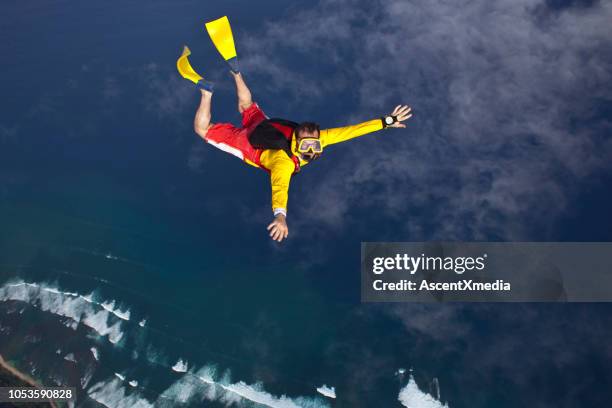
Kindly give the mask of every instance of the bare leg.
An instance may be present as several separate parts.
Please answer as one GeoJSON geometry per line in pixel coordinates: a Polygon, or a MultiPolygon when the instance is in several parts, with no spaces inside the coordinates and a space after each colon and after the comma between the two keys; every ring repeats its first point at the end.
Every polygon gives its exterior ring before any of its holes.
{"type": "Polygon", "coordinates": [[[250,107],[253,102],[251,93],[240,73],[234,74],[236,73],[231,72],[235,80],[238,99],[238,111],[241,113],[249,107],[250,107]]]}
{"type": "Polygon", "coordinates": [[[202,95],[200,105],[196,113],[194,121],[194,130],[200,137],[205,138],[208,130],[211,126],[210,119],[211,121],[211,107],[212,93],[208,91],[200,89],[202,95]]]}

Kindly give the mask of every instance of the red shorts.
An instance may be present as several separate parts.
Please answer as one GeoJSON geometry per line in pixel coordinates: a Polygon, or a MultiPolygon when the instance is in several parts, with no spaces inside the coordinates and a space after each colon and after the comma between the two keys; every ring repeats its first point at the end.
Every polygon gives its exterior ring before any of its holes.
{"type": "Polygon", "coordinates": [[[251,106],[242,112],[242,127],[238,128],[231,124],[227,123],[222,123],[214,124],[207,132],[205,139],[208,143],[243,160],[247,160],[253,163],[257,163],[260,150],[253,148],[248,139],[248,133],[268,117],[254,102],[251,106]]]}

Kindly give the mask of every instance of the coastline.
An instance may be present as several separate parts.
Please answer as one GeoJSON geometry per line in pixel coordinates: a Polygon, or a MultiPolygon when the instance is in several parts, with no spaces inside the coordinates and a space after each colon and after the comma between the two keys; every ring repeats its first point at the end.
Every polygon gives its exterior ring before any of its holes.
{"type": "MultiPolygon", "coordinates": [[[[8,377],[9,384],[3,384],[3,386],[28,387],[41,388],[44,386],[26,374],[21,372],[10,364],[0,354],[0,370],[2,373],[2,379],[4,383],[5,377],[8,377]]],[[[51,401],[44,401],[46,402],[34,403],[29,403],[31,407],[37,406],[44,407],[59,408],[55,402],[51,401]]],[[[24,403],[15,403],[14,407],[25,406],[24,403]]]]}

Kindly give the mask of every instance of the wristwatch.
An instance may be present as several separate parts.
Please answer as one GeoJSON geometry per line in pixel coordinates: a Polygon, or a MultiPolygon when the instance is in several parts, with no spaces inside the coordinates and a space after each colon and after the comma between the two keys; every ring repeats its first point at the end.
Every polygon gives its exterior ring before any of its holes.
{"type": "Polygon", "coordinates": [[[387,127],[397,122],[398,121],[396,116],[388,115],[385,116],[381,118],[383,125],[383,127],[387,127]]]}

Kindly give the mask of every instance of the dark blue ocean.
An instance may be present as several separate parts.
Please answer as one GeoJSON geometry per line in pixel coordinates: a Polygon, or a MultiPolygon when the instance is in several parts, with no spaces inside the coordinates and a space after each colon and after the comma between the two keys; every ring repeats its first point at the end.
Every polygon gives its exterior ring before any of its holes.
{"type": "MultiPolygon", "coordinates": [[[[444,60],[422,51],[385,64],[386,48],[413,41],[426,49],[462,40],[419,25],[419,35],[409,31],[417,19],[443,19],[416,2],[271,2],[134,1],[88,2],[11,0],[2,3],[0,105],[0,354],[13,365],[45,384],[77,387],[78,396],[72,407],[210,406],[263,407],[603,407],[610,403],[612,308],[606,304],[361,304],[360,299],[360,241],[480,240],[609,241],[612,237],[609,149],[610,94],[603,85],[609,56],[589,60],[597,67],[586,84],[600,93],[584,99],[570,78],[566,88],[522,83],[519,77],[500,79],[496,103],[518,87],[543,87],[530,101],[555,94],[560,100],[574,94],[582,115],[557,126],[576,136],[575,144],[546,144],[561,131],[542,119],[516,130],[521,119],[466,110],[446,117],[457,91],[456,71],[446,72],[444,60]],[[176,73],[175,63],[185,43],[191,47],[193,65],[216,84],[212,120],[239,123],[232,80],[204,30],[205,21],[229,14],[247,83],[268,115],[300,120],[316,118],[327,128],[379,116],[400,99],[415,106],[414,126],[360,141],[308,167],[292,181],[289,204],[290,239],[280,245],[270,241],[265,228],[271,220],[268,175],[201,141],[191,129],[199,93],[176,73]],[[469,131],[455,140],[459,118],[474,116],[500,130],[518,133],[484,147],[469,131]],[[369,70],[375,63],[387,67],[392,80],[369,70]],[[561,160],[584,151],[589,160],[561,160]],[[308,28],[321,34],[311,37],[295,34],[308,28]],[[409,70],[413,82],[402,83],[404,69],[409,70]],[[366,33],[375,28],[383,43],[366,33]],[[406,28],[411,37],[392,37],[406,28]],[[412,6],[410,18],[401,9],[412,6]],[[476,177],[468,172],[485,167],[476,177]]],[[[609,12],[610,7],[594,2],[533,2],[530,24],[554,27],[558,19],[609,12]]],[[[465,64],[480,65],[471,55],[487,55],[488,45],[477,42],[465,55],[465,64]]],[[[492,13],[478,23],[487,28],[498,14],[492,13]]],[[[583,78],[566,69],[558,77],[583,78]]],[[[538,105],[539,115],[555,110],[538,105]]],[[[528,45],[532,37],[517,36],[528,45]]],[[[531,47],[517,50],[529,56],[531,47]]]]}

